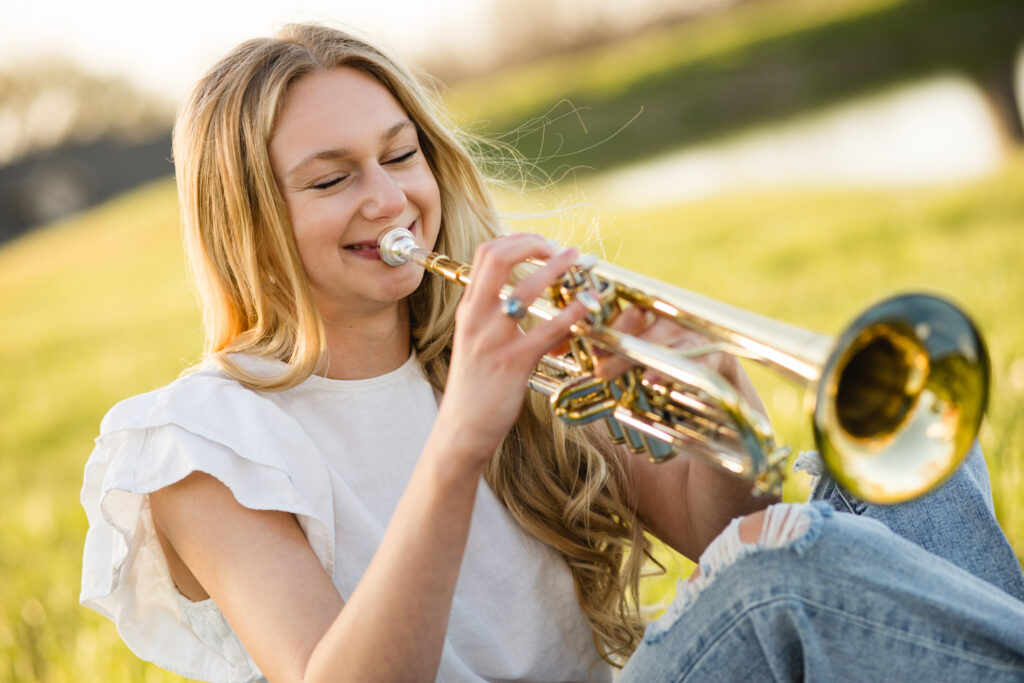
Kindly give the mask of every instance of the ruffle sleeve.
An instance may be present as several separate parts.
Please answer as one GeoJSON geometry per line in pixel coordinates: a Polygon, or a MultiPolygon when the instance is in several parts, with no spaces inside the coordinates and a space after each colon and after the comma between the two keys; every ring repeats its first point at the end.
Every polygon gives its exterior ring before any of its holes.
{"type": "Polygon", "coordinates": [[[177,591],[155,533],[146,494],[175,483],[196,470],[211,474],[227,486],[241,505],[249,508],[293,512],[326,571],[333,575],[334,547],[333,500],[325,463],[300,426],[268,397],[245,388],[213,370],[203,370],[161,389],[117,404],[104,418],[94,451],[86,464],[81,500],[90,524],[84,547],[81,603],[111,619],[128,647],[140,657],[183,676],[210,681],[259,681],[263,677],[212,600],[192,603],[177,591]]]}

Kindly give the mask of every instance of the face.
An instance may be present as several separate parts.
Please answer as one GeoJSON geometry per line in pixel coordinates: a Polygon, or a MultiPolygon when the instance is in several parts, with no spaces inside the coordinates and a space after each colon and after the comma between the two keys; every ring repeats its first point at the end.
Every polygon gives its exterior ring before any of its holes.
{"type": "Polygon", "coordinates": [[[392,307],[416,290],[424,271],[410,263],[396,268],[384,264],[375,248],[381,235],[398,226],[411,230],[420,246],[432,248],[439,231],[441,212],[438,185],[420,147],[416,128],[401,105],[377,80],[355,69],[345,67],[305,75],[289,88],[269,148],[272,169],[288,210],[303,265],[321,315],[328,319],[342,320],[392,307]]]}

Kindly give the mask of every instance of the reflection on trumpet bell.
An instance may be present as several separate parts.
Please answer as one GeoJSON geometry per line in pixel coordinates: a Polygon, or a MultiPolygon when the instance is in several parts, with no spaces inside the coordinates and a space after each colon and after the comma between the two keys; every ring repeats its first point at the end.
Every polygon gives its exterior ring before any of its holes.
{"type": "MultiPolygon", "coordinates": [[[[748,405],[726,379],[692,359],[698,352],[663,347],[613,329],[608,325],[625,306],[638,306],[700,332],[714,343],[714,348],[763,365],[805,388],[812,400],[814,437],[825,464],[840,484],[862,500],[891,504],[923,494],[952,475],[976,438],[987,402],[990,365],[983,340],[971,320],[952,303],[928,294],[909,294],[892,297],[866,310],[836,339],[751,313],[589,257],[584,257],[528,309],[532,316],[550,321],[570,301],[585,298],[589,312],[586,323],[574,325],[570,356],[544,358],[530,380],[530,387],[550,397],[553,410],[564,421],[575,424],[604,420],[614,440],[659,462],[679,452],[697,456],[751,482],[756,491],[779,493],[788,449],[777,446],[768,419],[748,405]],[[614,353],[638,366],[614,381],[599,380],[592,372],[597,352],[614,353]]],[[[419,247],[410,232],[401,228],[389,232],[379,241],[382,260],[395,267],[410,261],[461,286],[469,283],[471,267],[419,247]]],[[[506,286],[501,297],[510,297],[511,286],[506,286]]]]}
{"type": "Polygon", "coordinates": [[[931,295],[912,294],[893,297],[871,307],[855,320],[839,338],[818,382],[813,424],[816,442],[827,466],[840,484],[866,500],[892,504],[921,494],[947,478],[955,470],[977,436],[987,403],[990,367],[984,343],[970,319],[953,304],[931,295]]]}

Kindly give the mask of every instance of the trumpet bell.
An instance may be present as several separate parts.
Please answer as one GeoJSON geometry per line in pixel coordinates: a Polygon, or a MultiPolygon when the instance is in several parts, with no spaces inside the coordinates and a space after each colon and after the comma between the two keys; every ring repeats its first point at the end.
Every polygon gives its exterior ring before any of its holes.
{"type": "Polygon", "coordinates": [[[856,497],[889,505],[919,496],[948,478],[957,468],[972,444],[986,409],[990,370],[989,358],[983,340],[971,320],[954,304],[932,295],[906,294],[883,300],[860,315],[839,338],[818,382],[813,421],[814,437],[823,459],[836,481],[856,497]]]}

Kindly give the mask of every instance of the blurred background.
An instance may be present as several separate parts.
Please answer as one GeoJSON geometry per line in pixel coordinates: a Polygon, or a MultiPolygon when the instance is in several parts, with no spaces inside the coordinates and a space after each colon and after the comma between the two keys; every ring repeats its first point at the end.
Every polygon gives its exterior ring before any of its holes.
{"type": "MultiPolygon", "coordinates": [[[[912,289],[944,294],[973,314],[986,337],[993,366],[993,387],[981,441],[989,460],[996,512],[1019,558],[1024,558],[1024,134],[1024,3],[1014,0],[490,0],[423,3],[177,2],[170,6],[103,0],[92,3],[21,3],[5,10],[0,28],[0,443],[5,453],[0,471],[0,681],[182,680],[139,661],[124,647],[111,624],[76,604],[86,521],[78,501],[81,473],[103,414],[119,399],[166,384],[199,357],[202,330],[183,264],[170,156],[170,125],[190,83],[234,44],[290,21],[312,19],[357,27],[435,77],[458,122],[500,145],[480,148],[512,230],[541,230],[630,268],[738,306],[819,331],[836,333],[870,302],[897,291],[912,289]]],[[[798,451],[813,446],[800,390],[750,367],[782,440],[798,451]]],[[[654,605],[668,598],[688,564],[664,554],[671,574],[650,582],[645,600],[654,605]]],[[[802,474],[787,483],[787,499],[807,495],[802,474]]]]}

